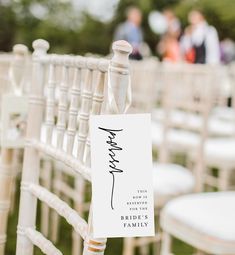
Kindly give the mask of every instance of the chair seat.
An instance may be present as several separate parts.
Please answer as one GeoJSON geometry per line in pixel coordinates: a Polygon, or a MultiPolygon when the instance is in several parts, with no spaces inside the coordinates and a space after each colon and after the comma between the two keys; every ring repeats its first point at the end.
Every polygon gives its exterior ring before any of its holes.
{"type": "Polygon", "coordinates": [[[209,134],[212,136],[224,137],[231,136],[235,134],[235,127],[234,122],[228,121],[224,119],[220,119],[212,116],[213,117],[210,117],[208,125],[209,125],[208,130],[209,128],[209,134]]]}
{"type": "MultiPolygon", "coordinates": [[[[172,129],[168,132],[168,136],[167,138],[170,148],[171,149],[175,150],[175,149],[180,152],[184,152],[190,150],[190,149],[194,149],[198,146],[200,141],[200,137],[196,133],[188,131],[173,129],[172,129]]],[[[160,146],[162,142],[163,134],[162,125],[158,123],[154,122],[152,124],[152,140],[153,146],[158,147],[160,146]]]]}
{"type": "Polygon", "coordinates": [[[161,214],[161,225],[164,231],[184,241],[197,248],[209,253],[218,254],[235,254],[235,192],[215,192],[211,193],[203,193],[186,195],[171,201],[166,205],[161,214]]]}
{"type": "MultiPolygon", "coordinates": [[[[209,134],[213,136],[230,136],[235,134],[235,126],[232,118],[232,114],[235,111],[231,109],[227,107],[227,108],[224,109],[225,113],[223,118],[223,110],[218,108],[212,115],[209,119],[208,126],[209,134]]],[[[192,113],[186,113],[182,111],[178,110],[175,110],[171,115],[171,121],[176,125],[182,125],[186,122],[190,129],[194,130],[196,131],[201,129],[202,123],[202,118],[192,113]]],[[[152,118],[157,122],[161,123],[164,118],[164,111],[161,109],[155,109],[152,114],[152,118]]]]}
{"type": "Polygon", "coordinates": [[[216,138],[212,139],[208,139],[205,146],[205,160],[208,165],[215,166],[225,165],[231,168],[231,167],[235,167],[235,139],[223,138],[216,138]]]}
{"type": "Polygon", "coordinates": [[[235,112],[233,108],[229,107],[224,107],[220,106],[222,107],[216,107],[213,111],[212,113],[214,117],[215,117],[219,119],[229,121],[235,121],[235,112]]]}
{"type": "MultiPolygon", "coordinates": [[[[196,114],[191,113],[187,113],[181,110],[175,110],[170,113],[171,121],[176,124],[181,124],[186,121],[187,121],[187,124],[191,126],[196,128],[200,127],[201,123],[201,117],[196,115],[196,114]]],[[[154,109],[152,112],[152,119],[157,121],[161,121],[164,119],[165,113],[164,109],[158,108],[159,109],[154,109]]]]}
{"type": "Polygon", "coordinates": [[[154,194],[155,203],[155,207],[162,207],[168,200],[180,195],[189,193],[193,191],[195,182],[192,173],[187,169],[179,165],[173,164],[166,164],[159,163],[155,164],[154,163],[153,172],[154,194]]]}

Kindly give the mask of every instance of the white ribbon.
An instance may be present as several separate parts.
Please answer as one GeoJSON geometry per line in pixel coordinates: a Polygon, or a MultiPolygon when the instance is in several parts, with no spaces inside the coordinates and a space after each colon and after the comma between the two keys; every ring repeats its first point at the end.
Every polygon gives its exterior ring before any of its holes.
{"type": "MultiPolygon", "coordinates": [[[[107,94],[108,92],[108,98],[109,110],[114,113],[126,113],[129,108],[131,104],[132,99],[131,84],[131,80],[129,75],[128,74],[128,79],[127,92],[124,94],[126,94],[125,103],[124,111],[122,112],[118,107],[117,102],[116,104],[115,94],[113,90],[113,88],[111,82],[110,71],[108,68],[108,89],[107,94]]],[[[119,88],[120,90],[123,88],[119,88]]]]}

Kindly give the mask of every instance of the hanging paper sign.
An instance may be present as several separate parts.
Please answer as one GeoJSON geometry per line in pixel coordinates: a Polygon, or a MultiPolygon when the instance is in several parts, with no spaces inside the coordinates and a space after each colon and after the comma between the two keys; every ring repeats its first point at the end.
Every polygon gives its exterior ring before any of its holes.
{"type": "Polygon", "coordinates": [[[113,237],[127,237],[150,236],[154,236],[154,216],[153,193],[152,162],[151,131],[151,121],[150,114],[125,114],[121,115],[103,115],[91,116],[90,123],[91,154],[92,184],[93,222],[94,238],[113,237]]]}
{"type": "Polygon", "coordinates": [[[8,94],[2,96],[1,111],[1,121],[2,125],[1,130],[1,146],[7,148],[22,148],[24,147],[26,127],[27,116],[28,104],[28,100],[27,96],[19,96],[8,94]]]}

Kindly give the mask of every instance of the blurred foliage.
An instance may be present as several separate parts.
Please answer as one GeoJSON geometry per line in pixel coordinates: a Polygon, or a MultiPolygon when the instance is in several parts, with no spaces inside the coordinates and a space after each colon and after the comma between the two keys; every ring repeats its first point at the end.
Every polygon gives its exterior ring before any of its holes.
{"type": "Polygon", "coordinates": [[[15,15],[13,11],[10,7],[6,6],[0,6],[0,49],[4,51],[10,51],[14,42],[14,37],[16,30],[16,19],[15,15]]]}
{"type": "Polygon", "coordinates": [[[184,28],[187,24],[187,15],[189,10],[193,8],[198,8],[202,9],[209,23],[215,26],[218,30],[221,39],[226,37],[230,37],[235,40],[235,1],[229,0],[144,0],[120,0],[116,8],[116,14],[113,20],[107,23],[102,23],[86,13],[77,12],[70,0],[0,0],[0,50],[5,51],[10,51],[15,43],[24,43],[31,49],[32,41],[39,37],[48,40],[51,45],[51,51],[63,53],[77,53],[82,54],[89,52],[99,54],[108,54],[112,40],[114,31],[118,23],[125,21],[125,10],[128,6],[133,5],[140,7],[143,13],[143,28],[145,39],[154,53],[154,49],[159,37],[152,33],[148,25],[148,15],[150,11],[155,10],[161,11],[165,8],[173,8],[181,20],[184,28]]]}

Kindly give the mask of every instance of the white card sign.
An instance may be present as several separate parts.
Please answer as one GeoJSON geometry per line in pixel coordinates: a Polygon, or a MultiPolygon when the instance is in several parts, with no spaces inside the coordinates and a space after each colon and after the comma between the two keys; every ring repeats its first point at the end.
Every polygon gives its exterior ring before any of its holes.
{"type": "Polygon", "coordinates": [[[11,94],[7,94],[2,96],[1,109],[1,121],[2,125],[1,136],[1,146],[7,148],[23,148],[25,144],[26,123],[27,119],[28,105],[28,96],[18,96],[11,94]]]}
{"type": "Polygon", "coordinates": [[[93,206],[93,229],[95,238],[112,237],[127,237],[150,236],[154,236],[154,211],[153,198],[152,163],[151,130],[151,121],[150,114],[126,114],[122,115],[103,115],[91,116],[90,123],[91,155],[93,206]]]}

